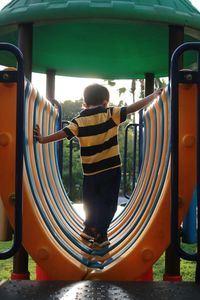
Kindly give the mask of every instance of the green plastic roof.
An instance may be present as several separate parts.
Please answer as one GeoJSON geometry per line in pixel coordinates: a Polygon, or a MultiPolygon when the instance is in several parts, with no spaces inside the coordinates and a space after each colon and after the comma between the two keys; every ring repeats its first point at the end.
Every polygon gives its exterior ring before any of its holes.
{"type": "MultiPolygon", "coordinates": [[[[200,14],[188,0],[113,0],[72,0],[68,1],[54,0],[15,0],[8,4],[0,13],[0,40],[17,44],[18,37],[17,24],[33,22],[33,72],[44,72],[48,69],[54,69],[60,75],[111,78],[142,78],[146,72],[153,72],[157,76],[164,76],[168,74],[168,25],[178,25],[193,29],[198,35],[200,30],[200,14]]],[[[13,58],[9,55],[0,55],[0,64],[14,65],[13,58]]],[[[198,40],[188,34],[185,34],[185,41],[193,41],[198,40]]],[[[192,62],[192,58],[188,56],[188,61],[192,62]]]]}

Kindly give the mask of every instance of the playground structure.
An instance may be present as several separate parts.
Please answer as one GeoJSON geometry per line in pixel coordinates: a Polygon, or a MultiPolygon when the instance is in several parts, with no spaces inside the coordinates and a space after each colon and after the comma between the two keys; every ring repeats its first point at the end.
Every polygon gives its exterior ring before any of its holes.
{"type": "MultiPolygon", "coordinates": [[[[17,135],[18,150],[16,156],[17,175],[15,184],[13,174],[14,149],[10,149],[15,139],[14,123],[15,111],[11,109],[14,118],[11,123],[7,121],[2,109],[2,131],[11,130],[11,134],[1,136],[2,163],[0,192],[7,198],[6,205],[11,223],[15,222],[15,236],[14,245],[8,256],[13,255],[19,246],[21,238],[21,195],[23,194],[26,200],[23,205],[25,215],[22,236],[24,245],[38,263],[48,274],[50,279],[89,280],[75,285],[56,283],[48,290],[61,289],[67,295],[78,294],[78,290],[85,288],[85,294],[101,289],[103,296],[109,299],[109,293],[105,294],[105,289],[112,290],[116,280],[137,280],[159,257],[170,241],[170,193],[172,193],[172,226],[171,239],[180,256],[197,261],[196,282],[199,282],[199,246],[195,255],[185,254],[179,247],[179,226],[191,199],[197,182],[196,192],[199,199],[198,175],[194,171],[199,164],[199,160],[194,153],[198,153],[198,131],[195,125],[195,111],[199,109],[194,99],[199,98],[199,47],[193,43],[198,59],[193,55],[185,55],[184,60],[186,67],[197,60],[197,68],[193,71],[179,72],[184,67],[181,62],[182,48],[177,51],[171,77],[171,88],[145,113],[145,145],[147,149],[138,184],[125,210],[113,223],[109,231],[111,246],[107,249],[92,249],[80,241],[79,234],[83,223],[66,202],[66,195],[59,175],[57,158],[52,160],[57,151],[53,145],[42,148],[32,141],[32,126],[38,121],[45,132],[52,131],[57,126],[58,116],[56,107],[42,97],[36,96],[37,92],[27,80],[25,92],[26,130],[24,154],[25,154],[24,183],[23,190],[21,190],[20,177],[22,173],[19,156],[23,152],[21,147],[24,143],[24,138],[19,128],[22,128],[23,107],[18,108],[17,135]],[[172,139],[172,185],[170,189],[170,130],[172,139]],[[30,241],[30,221],[35,225],[34,236],[38,244],[30,241]],[[191,124],[185,123],[185,113],[191,112],[191,124]],[[5,156],[10,163],[9,173],[5,162],[5,156]],[[52,260],[52,256],[58,258],[58,265],[52,260]],[[193,105],[188,105],[188,98],[192,99],[193,105]],[[68,265],[67,272],[63,269],[63,265],[68,265]],[[104,280],[113,281],[113,284],[105,283],[104,280]],[[39,228],[39,238],[35,228],[39,228]],[[59,205],[55,201],[56,196],[59,200],[59,205]],[[14,207],[17,213],[14,219],[14,207]],[[100,279],[99,283],[91,279],[100,279]],[[13,160],[9,160],[11,152],[13,160]],[[169,94],[173,102],[169,101],[169,94]],[[180,122],[177,126],[178,116],[180,122]],[[179,101],[179,107],[175,106],[179,101]]],[[[172,9],[176,16],[170,15],[169,28],[170,50],[166,52],[166,42],[163,37],[166,32],[165,24],[168,17],[166,8],[156,6],[158,1],[153,1],[153,10],[149,10],[148,23],[150,40],[144,37],[145,27],[143,21],[148,16],[142,15],[142,22],[138,17],[145,8],[138,4],[134,6],[130,2],[127,7],[123,7],[123,1],[112,1],[108,6],[97,1],[88,6],[85,0],[80,10],[75,10],[71,0],[64,13],[69,18],[62,32],[69,32],[65,37],[61,34],[61,41],[74,36],[77,40],[86,42],[78,45],[72,40],[68,40],[67,50],[59,44],[65,54],[64,58],[60,55],[62,66],[68,52],[67,71],[69,75],[97,75],[115,78],[139,78],[145,76],[147,83],[146,94],[152,91],[154,75],[167,75],[167,55],[171,55],[174,49],[184,41],[198,41],[199,15],[184,1],[177,1],[183,6],[187,6],[192,14],[184,11],[184,26],[178,6],[172,9]],[[103,45],[110,45],[109,40],[113,35],[113,45],[122,52],[99,48],[98,38],[104,39],[104,35],[100,35],[100,27],[108,30],[103,45]],[[142,67],[131,60],[132,56],[138,57],[136,43],[140,49],[152,49],[147,53],[140,53],[144,59],[142,67]],[[127,46],[133,33],[136,39],[137,30],[147,43],[145,48],[141,41],[132,41],[129,49],[127,46]],[[76,38],[80,28],[84,28],[89,35],[83,39],[76,38]],[[89,49],[86,41],[95,44],[91,51],[82,51],[79,57],[75,49],[89,49]],[[98,53],[99,62],[98,66],[92,53],[98,53]],[[122,47],[117,42],[120,31],[121,41],[122,47]],[[79,60],[72,59],[73,52],[79,60]],[[157,63],[156,67],[148,62],[157,63]],[[154,49],[149,46],[156,44],[154,49]],[[88,66],[87,61],[92,62],[88,66]],[[158,10],[161,16],[160,21],[158,10]],[[69,44],[74,46],[69,48],[69,44]]],[[[23,3],[28,3],[26,19],[21,15],[19,30],[19,45],[23,52],[25,61],[25,76],[31,80],[30,37],[34,36],[33,55],[33,70],[37,71],[41,60],[37,62],[36,53],[42,53],[42,48],[38,48],[43,42],[44,36],[36,34],[47,34],[48,30],[53,30],[55,37],[59,36],[60,24],[48,26],[48,18],[45,9],[40,11],[43,15],[40,20],[39,14],[32,14],[33,3],[26,1],[14,1],[0,17],[1,26],[9,25],[2,32],[2,40],[16,42],[17,38],[14,12],[16,4],[17,13],[24,11],[23,3]]],[[[17,88],[18,98],[23,98],[22,78],[24,72],[18,68],[17,72],[6,70],[0,74],[4,84],[1,84],[2,92],[15,98],[17,88]],[[8,83],[10,79],[15,83],[8,83]]],[[[192,294],[194,299],[199,299],[199,286],[193,284],[189,285],[182,283],[182,294],[177,286],[168,286],[167,294],[170,300],[176,295],[176,287],[179,292],[179,297],[192,294]]],[[[59,61],[52,59],[51,47],[49,47],[49,58],[55,64],[49,65],[44,54],[40,71],[48,69],[47,74],[66,74],[59,61]]],[[[31,284],[22,282],[18,286],[18,292],[22,291],[23,285],[27,287],[27,296],[38,297],[32,290],[36,287],[43,291],[43,300],[46,295],[44,291],[46,283],[34,283],[31,290],[31,284]]],[[[119,297],[135,295],[133,290],[139,287],[135,285],[130,285],[125,282],[116,286],[119,297]],[[120,289],[127,292],[120,294],[120,289]]],[[[12,290],[12,281],[0,290],[2,297],[6,298],[12,290]]],[[[7,65],[14,66],[13,57],[3,53],[0,59],[7,65]]],[[[146,292],[149,299],[160,297],[155,293],[152,297],[146,284],[143,292],[140,288],[140,295],[146,292]]],[[[164,283],[156,286],[162,289],[167,287],[164,283]]],[[[48,77],[47,86],[55,81],[48,77]]],[[[50,92],[49,100],[54,99],[54,93],[50,92]]],[[[53,6],[49,5],[49,13],[53,6]]],[[[49,1],[50,5],[55,1],[49,1]]]]}
{"type": "MultiPolygon", "coordinates": [[[[22,193],[23,205],[22,243],[38,264],[48,274],[50,279],[59,280],[83,280],[129,281],[136,280],[144,274],[160,256],[170,243],[170,192],[173,187],[171,183],[170,143],[171,127],[170,112],[172,112],[169,95],[169,91],[165,91],[147,110],[144,117],[145,153],[142,168],[137,186],[127,207],[112,224],[109,231],[111,244],[108,248],[100,249],[93,249],[81,242],[79,236],[83,223],[66,200],[67,196],[63,188],[58,165],[57,149],[55,144],[42,146],[33,141],[33,127],[39,123],[44,134],[48,134],[56,129],[59,118],[58,111],[48,100],[39,95],[36,89],[26,80],[24,102],[25,120],[23,189],[22,193]],[[129,267],[134,265],[134,269],[129,267]]],[[[195,144],[197,138],[195,113],[196,115],[198,88],[197,71],[179,71],[179,88],[172,88],[172,93],[178,92],[178,134],[179,138],[178,151],[178,176],[174,178],[176,171],[174,164],[172,175],[174,183],[178,177],[178,195],[174,204],[173,212],[178,215],[172,218],[176,225],[172,231],[176,233],[190,202],[196,183],[196,175],[194,171],[197,163],[195,144]]],[[[0,89],[2,97],[1,132],[0,140],[1,146],[1,162],[0,185],[1,195],[12,226],[20,227],[21,222],[16,223],[16,217],[14,211],[17,206],[17,196],[14,205],[12,200],[16,177],[12,175],[15,167],[16,123],[16,103],[13,105],[17,97],[16,71],[7,69],[1,72],[3,81],[0,85],[0,89]],[[10,110],[9,117],[2,112],[10,110]]],[[[198,261],[198,253],[191,258],[198,261]]],[[[194,43],[194,49],[198,50],[199,45],[194,43]]]]}

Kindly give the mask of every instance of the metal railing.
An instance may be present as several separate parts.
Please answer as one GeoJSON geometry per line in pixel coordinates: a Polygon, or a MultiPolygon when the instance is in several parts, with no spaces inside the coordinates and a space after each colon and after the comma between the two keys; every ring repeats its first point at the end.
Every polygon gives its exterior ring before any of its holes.
{"type": "MultiPolygon", "coordinates": [[[[69,167],[68,166],[69,174],[69,178],[68,182],[64,182],[66,185],[68,195],[71,195],[73,188],[73,149],[78,147],[79,149],[79,143],[76,137],[73,137],[69,142],[69,155],[68,159],[69,167]]],[[[62,167],[61,170],[61,175],[63,179],[63,146],[64,144],[62,139],[60,142],[60,143],[59,161],[60,161],[62,167]]],[[[69,122],[66,120],[62,120],[61,124],[61,128],[62,128],[69,122]]]]}
{"type": "Polygon", "coordinates": [[[11,44],[7,43],[0,43],[0,51],[7,51],[13,53],[17,61],[17,69],[12,71],[10,70],[0,71],[0,82],[8,83],[13,82],[17,82],[17,96],[16,119],[16,158],[15,177],[15,213],[14,232],[13,243],[10,249],[0,253],[0,259],[6,259],[11,257],[18,251],[21,244],[22,238],[22,191],[23,169],[23,165],[24,131],[24,67],[23,56],[20,50],[15,46],[11,44]]]}
{"type": "Polygon", "coordinates": [[[125,198],[129,199],[130,197],[127,192],[127,166],[128,158],[127,156],[128,152],[129,130],[132,129],[133,137],[132,142],[133,146],[132,167],[132,187],[131,185],[132,190],[135,188],[136,182],[140,169],[140,164],[141,166],[140,159],[139,139],[140,127],[140,125],[135,123],[131,123],[127,125],[125,129],[124,148],[123,170],[123,193],[125,198]]]}
{"type": "MultiPolygon", "coordinates": [[[[58,116],[57,127],[56,129],[57,131],[62,129],[62,108],[60,102],[54,99],[51,102],[53,106],[56,106],[58,110],[58,116]]],[[[57,145],[57,149],[58,159],[59,170],[62,177],[63,156],[62,154],[63,150],[63,142],[61,141],[59,141],[57,145]]]]}
{"type": "Polygon", "coordinates": [[[196,273],[196,277],[195,279],[197,283],[200,283],[200,228],[199,230],[200,222],[200,43],[185,43],[177,48],[173,54],[171,64],[171,103],[172,107],[171,110],[171,132],[174,132],[171,135],[171,202],[171,240],[177,254],[183,259],[197,262],[196,273]],[[196,150],[197,154],[197,171],[196,169],[197,177],[197,222],[198,226],[197,237],[197,253],[188,253],[182,249],[179,240],[178,212],[179,203],[178,205],[178,176],[179,178],[178,169],[178,155],[179,135],[178,137],[179,127],[178,109],[179,101],[178,97],[179,95],[178,84],[183,80],[182,76],[183,72],[180,72],[179,67],[179,58],[187,51],[195,51],[197,54],[197,71],[186,71],[184,78],[185,81],[189,83],[197,83],[197,146],[196,150]]]}

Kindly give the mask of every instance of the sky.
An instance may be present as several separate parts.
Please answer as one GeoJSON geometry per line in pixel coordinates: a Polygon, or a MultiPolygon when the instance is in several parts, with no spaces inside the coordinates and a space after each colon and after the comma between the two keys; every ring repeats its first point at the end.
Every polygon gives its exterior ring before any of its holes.
{"type": "MultiPolygon", "coordinates": [[[[83,95],[83,91],[86,86],[93,83],[99,83],[107,86],[103,80],[99,79],[79,78],[56,76],[55,87],[55,99],[61,102],[65,100],[77,100],[81,99],[83,95]]],[[[132,95],[130,92],[131,84],[131,80],[116,80],[116,86],[112,87],[108,87],[110,94],[110,101],[117,105],[121,99],[126,100],[127,104],[130,104],[132,101],[132,95]],[[122,87],[126,87],[126,93],[121,96],[120,98],[117,90],[122,87]]],[[[32,79],[33,85],[37,88],[42,95],[46,95],[46,74],[40,74],[32,73],[32,79]]],[[[200,12],[200,0],[190,0],[194,7],[196,7],[200,12]]],[[[0,0],[0,9],[1,9],[12,0],[0,0]]],[[[137,93],[135,97],[138,97],[137,93]]]]}

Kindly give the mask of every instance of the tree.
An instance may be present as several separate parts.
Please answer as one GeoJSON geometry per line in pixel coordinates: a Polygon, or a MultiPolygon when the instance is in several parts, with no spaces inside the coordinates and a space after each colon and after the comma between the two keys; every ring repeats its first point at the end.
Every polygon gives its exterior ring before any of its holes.
{"type": "Polygon", "coordinates": [[[80,100],[70,101],[72,100],[67,100],[62,103],[62,119],[65,120],[70,120],[76,116],[78,114],[82,107],[83,100],[81,98],[80,100]]]}
{"type": "MultiPolygon", "coordinates": [[[[64,185],[66,190],[68,193],[72,201],[76,202],[80,200],[82,192],[82,170],[80,162],[80,157],[79,144],[73,142],[72,144],[73,146],[71,150],[70,147],[70,143],[68,140],[64,140],[63,143],[63,177],[62,175],[64,185]],[[72,178],[70,178],[70,156],[72,153],[72,161],[73,165],[72,174],[72,178]]],[[[72,120],[80,111],[82,107],[83,100],[82,99],[74,101],[68,100],[66,100],[62,105],[62,120],[72,120]]]]}

